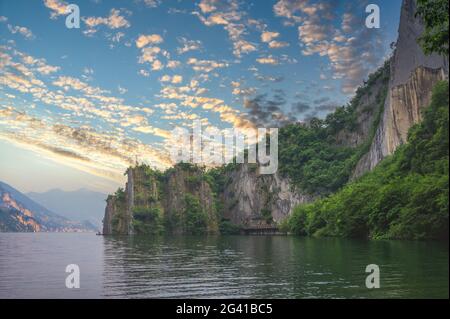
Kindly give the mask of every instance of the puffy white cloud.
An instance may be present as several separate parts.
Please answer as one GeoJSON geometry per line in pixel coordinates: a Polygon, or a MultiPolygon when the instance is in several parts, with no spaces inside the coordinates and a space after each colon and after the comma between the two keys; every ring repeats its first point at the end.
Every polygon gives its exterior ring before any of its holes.
{"type": "Polygon", "coordinates": [[[96,33],[96,27],[100,25],[104,25],[110,29],[126,28],[130,27],[130,22],[122,15],[120,10],[112,8],[108,17],[91,17],[83,18],[84,22],[87,26],[89,28],[85,34],[96,33]]]}
{"type": "Polygon", "coordinates": [[[169,60],[167,63],[167,67],[171,69],[173,69],[179,67],[181,64],[181,62],[174,60],[169,60]]]}
{"type": "Polygon", "coordinates": [[[273,39],[277,38],[280,34],[277,32],[264,31],[261,35],[261,41],[267,43],[272,41],[273,39]]]}
{"type": "Polygon", "coordinates": [[[68,4],[64,1],[58,0],[44,0],[44,5],[51,10],[51,14],[50,15],[52,19],[54,19],[61,15],[65,15],[66,13],[66,8],[68,4]]]}
{"type": "Polygon", "coordinates": [[[161,61],[157,60],[155,60],[152,64],[151,68],[153,71],[157,71],[163,69],[164,67],[164,66],[161,61]]]}
{"type": "Polygon", "coordinates": [[[187,64],[192,66],[193,70],[198,71],[204,72],[208,73],[218,68],[224,68],[228,66],[228,64],[227,63],[219,62],[212,60],[200,60],[196,58],[192,58],[188,59],[187,64]]]}
{"type": "Polygon", "coordinates": [[[158,44],[163,42],[163,38],[160,35],[156,34],[151,34],[149,35],[140,35],[136,41],[136,45],[138,48],[142,48],[148,45],[149,44],[158,44]]]}
{"type": "Polygon", "coordinates": [[[163,82],[169,82],[173,84],[178,84],[182,82],[183,81],[183,77],[180,75],[176,75],[172,76],[172,77],[168,75],[165,75],[161,77],[160,81],[163,82]]]}
{"type": "Polygon", "coordinates": [[[205,13],[210,13],[216,10],[217,9],[215,5],[218,1],[216,0],[201,0],[199,4],[199,6],[202,12],[205,13]]]}
{"type": "Polygon", "coordinates": [[[275,58],[271,56],[267,56],[269,57],[265,57],[257,58],[256,60],[258,63],[263,64],[275,65],[279,64],[279,61],[275,58]]]}

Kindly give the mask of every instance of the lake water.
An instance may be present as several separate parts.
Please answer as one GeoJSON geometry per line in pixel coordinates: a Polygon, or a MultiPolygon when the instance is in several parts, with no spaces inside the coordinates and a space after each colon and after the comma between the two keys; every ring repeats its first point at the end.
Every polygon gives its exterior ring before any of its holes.
{"type": "Polygon", "coordinates": [[[0,233],[0,298],[151,298],[155,297],[170,298],[390,298],[449,298],[448,257],[448,244],[432,242],[378,241],[360,241],[340,239],[318,239],[289,236],[273,236],[167,237],[157,238],[135,237],[104,237],[91,234],[57,233],[0,233]],[[380,268],[381,288],[369,290],[365,285],[365,269],[368,264],[377,264],[380,268]],[[65,269],[68,264],[77,264],[80,269],[80,289],[69,289],[65,287],[65,269]]]}

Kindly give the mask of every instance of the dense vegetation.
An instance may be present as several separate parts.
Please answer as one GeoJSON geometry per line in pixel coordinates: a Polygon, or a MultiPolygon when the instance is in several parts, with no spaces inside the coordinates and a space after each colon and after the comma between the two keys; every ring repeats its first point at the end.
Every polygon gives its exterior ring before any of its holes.
{"type": "Polygon", "coordinates": [[[364,85],[358,89],[355,96],[348,105],[336,108],[335,112],[331,113],[323,120],[316,118],[312,119],[308,125],[291,124],[279,130],[279,170],[281,174],[290,178],[294,185],[304,192],[321,195],[333,193],[342,187],[348,180],[357,162],[363,154],[367,152],[379,123],[383,109],[389,77],[389,60],[378,71],[372,74],[364,85]],[[377,110],[371,132],[365,142],[357,147],[346,147],[337,143],[337,134],[341,131],[354,132],[357,128],[357,112],[363,96],[371,93],[376,82],[380,82],[382,87],[375,100],[375,104],[370,106],[372,110],[377,110]]]}
{"type": "Polygon", "coordinates": [[[417,0],[417,8],[416,15],[421,17],[425,25],[424,33],[420,39],[420,42],[426,54],[430,54],[434,52],[448,57],[449,53],[449,17],[448,13],[449,9],[449,0],[417,0]]]}
{"type": "Polygon", "coordinates": [[[391,156],[382,161],[373,171],[368,173],[359,180],[348,184],[341,190],[328,197],[306,205],[298,206],[283,227],[299,235],[318,235],[351,237],[427,239],[448,239],[449,156],[449,98],[448,81],[438,83],[434,89],[431,104],[424,112],[424,120],[410,129],[407,143],[401,147],[391,156]]]}

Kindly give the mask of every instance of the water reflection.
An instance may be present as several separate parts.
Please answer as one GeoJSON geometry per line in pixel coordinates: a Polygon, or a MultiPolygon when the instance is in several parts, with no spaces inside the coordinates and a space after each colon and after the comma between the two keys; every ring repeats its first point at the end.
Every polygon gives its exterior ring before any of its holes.
{"type": "Polygon", "coordinates": [[[430,242],[382,241],[360,241],[340,239],[320,239],[278,236],[256,237],[234,236],[206,237],[105,237],[89,234],[14,233],[0,233],[0,298],[85,298],[116,297],[139,298],[145,297],[178,298],[242,298],[246,297],[269,298],[448,298],[448,246],[441,243],[430,242]],[[365,266],[373,263],[379,265],[381,272],[381,289],[369,290],[365,287],[365,266]],[[81,289],[69,289],[65,288],[66,266],[73,263],[79,265],[81,273],[81,289]]]}
{"type": "Polygon", "coordinates": [[[404,298],[433,297],[448,298],[448,247],[437,243],[387,241],[361,241],[338,239],[317,239],[279,236],[255,237],[236,236],[208,237],[104,237],[104,251],[103,294],[108,297],[219,298],[239,298],[243,297],[268,298],[380,298],[400,297],[404,298]],[[381,270],[381,289],[369,290],[365,287],[365,266],[373,263],[379,265],[381,270]]]}

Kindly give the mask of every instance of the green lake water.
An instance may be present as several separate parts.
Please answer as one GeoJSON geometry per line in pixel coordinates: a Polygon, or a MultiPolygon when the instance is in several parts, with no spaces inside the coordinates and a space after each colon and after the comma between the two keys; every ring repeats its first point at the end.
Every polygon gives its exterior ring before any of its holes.
{"type": "Polygon", "coordinates": [[[172,237],[104,237],[91,234],[63,233],[0,233],[0,298],[449,298],[449,283],[448,244],[436,242],[389,241],[363,241],[343,239],[320,239],[289,236],[231,236],[197,237],[192,236],[172,237]],[[365,285],[366,276],[365,269],[368,264],[377,264],[380,269],[380,289],[367,289],[365,285]],[[80,289],[69,289],[65,287],[66,269],[67,264],[77,264],[80,269],[80,289]]]}

